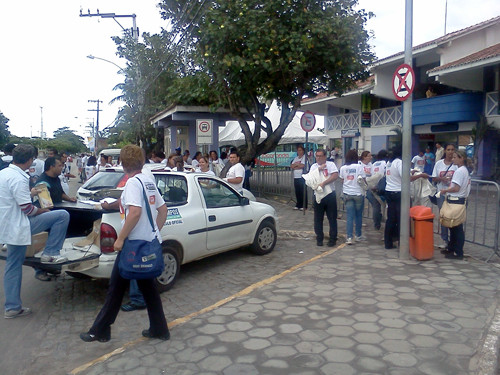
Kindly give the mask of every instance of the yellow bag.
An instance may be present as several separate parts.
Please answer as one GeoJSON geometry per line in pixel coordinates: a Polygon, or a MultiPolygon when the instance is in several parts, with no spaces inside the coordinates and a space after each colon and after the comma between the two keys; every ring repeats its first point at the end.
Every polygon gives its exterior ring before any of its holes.
{"type": "Polygon", "coordinates": [[[466,221],[466,209],[465,198],[458,198],[455,202],[447,197],[446,197],[441,208],[440,213],[440,223],[444,226],[450,228],[458,226],[466,221]]]}

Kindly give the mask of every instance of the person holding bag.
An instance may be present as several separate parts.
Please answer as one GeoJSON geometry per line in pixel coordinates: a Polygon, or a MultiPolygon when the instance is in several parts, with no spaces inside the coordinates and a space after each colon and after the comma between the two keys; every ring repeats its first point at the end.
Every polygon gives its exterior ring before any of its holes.
{"type": "MultiPolygon", "coordinates": [[[[155,185],[155,181],[141,172],[145,159],[141,148],[134,145],[127,145],[119,152],[123,167],[129,178],[126,184],[121,197],[121,210],[125,215],[122,229],[114,245],[115,251],[119,252],[115,261],[111,276],[105,303],[88,332],[79,334],[82,340],[88,342],[96,341],[105,342],[109,341],[111,337],[111,326],[114,322],[119,311],[125,291],[129,283],[130,276],[124,275],[123,263],[127,261],[134,252],[127,248],[142,245],[150,243],[146,248],[154,248],[157,242],[161,241],[158,228],[162,228],[166,220],[167,214],[167,208],[155,185]],[[121,263],[121,257],[125,257],[121,263]]],[[[160,296],[154,282],[154,275],[144,279],[138,274],[133,276],[137,279],[138,286],[144,297],[148,313],[150,325],[148,329],[141,331],[144,337],[168,340],[170,336],[160,296]]]]}
{"type": "MultiPolygon", "coordinates": [[[[434,167],[432,175],[433,182],[437,183],[437,191],[440,191],[449,187],[454,173],[457,169],[457,166],[453,164],[453,156],[455,152],[455,146],[452,144],[448,144],[444,146],[445,152],[445,158],[438,160],[434,167]]],[[[440,236],[442,241],[437,248],[444,249],[443,252],[446,253],[447,251],[449,240],[449,229],[441,224],[440,236]]],[[[445,195],[440,195],[440,197],[435,200],[439,210],[442,208],[445,199],[445,195]]]]}
{"type": "MultiPolygon", "coordinates": [[[[457,166],[457,170],[453,174],[450,186],[446,189],[441,189],[439,194],[443,195],[447,194],[446,199],[447,203],[451,205],[464,205],[462,210],[466,210],[466,200],[470,193],[471,183],[469,172],[466,166],[467,162],[467,156],[465,151],[461,150],[456,150],[453,155],[453,164],[457,166]]],[[[448,251],[444,252],[447,259],[463,260],[463,248],[465,240],[465,235],[462,222],[458,225],[450,227],[450,239],[448,245],[448,251]]],[[[445,206],[444,204],[442,210],[443,210],[445,206]]]]}

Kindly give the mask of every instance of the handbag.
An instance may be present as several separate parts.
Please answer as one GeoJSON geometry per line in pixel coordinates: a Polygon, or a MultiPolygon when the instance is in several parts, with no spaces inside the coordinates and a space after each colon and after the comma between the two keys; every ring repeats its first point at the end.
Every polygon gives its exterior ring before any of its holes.
{"type": "Polygon", "coordinates": [[[440,212],[440,224],[446,227],[452,228],[464,223],[466,220],[466,198],[460,198],[447,196],[442,205],[440,212]]]}
{"type": "Polygon", "coordinates": [[[157,238],[150,207],[142,182],[140,179],[143,190],[143,196],[149,221],[151,225],[153,233],[155,233],[155,238],[151,241],[125,239],[124,244],[119,259],[118,267],[120,275],[125,279],[152,279],[161,275],[164,269],[164,262],[161,245],[157,238]]]}

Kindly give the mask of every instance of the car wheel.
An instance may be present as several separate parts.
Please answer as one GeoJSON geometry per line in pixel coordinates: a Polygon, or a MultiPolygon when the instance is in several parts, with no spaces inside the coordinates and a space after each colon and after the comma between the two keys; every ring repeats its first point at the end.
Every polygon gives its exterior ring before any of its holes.
{"type": "Polygon", "coordinates": [[[163,248],[163,254],[165,266],[162,274],[156,278],[155,282],[160,293],[168,290],[172,288],[176,281],[180,272],[180,263],[178,254],[174,247],[167,246],[163,248]]]}
{"type": "Polygon", "coordinates": [[[264,221],[259,227],[257,231],[255,236],[254,241],[251,247],[251,251],[255,254],[260,255],[264,255],[272,252],[275,246],[277,238],[276,230],[274,224],[269,221],[264,221]]]}

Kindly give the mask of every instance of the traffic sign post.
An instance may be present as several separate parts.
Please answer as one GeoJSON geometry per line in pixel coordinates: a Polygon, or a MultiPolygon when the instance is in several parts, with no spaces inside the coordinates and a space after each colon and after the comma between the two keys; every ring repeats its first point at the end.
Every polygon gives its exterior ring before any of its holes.
{"type": "Polygon", "coordinates": [[[196,122],[196,126],[197,144],[200,145],[208,145],[212,144],[213,123],[212,119],[203,120],[205,119],[197,119],[196,122]]]}
{"type": "MultiPolygon", "coordinates": [[[[316,124],[316,119],[314,113],[313,113],[309,111],[305,111],[301,117],[300,122],[302,129],[306,132],[306,136],[305,143],[307,146],[308,142],[308,136],[309,132],[313,130],[316,124]]],[[[308,171],[309,167],[308,164],[308,156],[306,152],[305,154],[305,171],[309,172],[308,171]]],[[[306,194],[307,186],[305,186],[304,191],[304,196],[303,198],[304,206],[307,206],[306,198],[307,196],[306,194]]],[[[304,207],[303,214],[304,216],[305,214],[306,209],[304,207]]]]}
{"type": "Polygon", "coordinates": [[[405,63],[397,67],[393,75],[392,86],[392,90],[396,100],[400,101],[404,101],[408,99],[411,95],[415,86],[415,74],[411,66],[405,63]]]}

